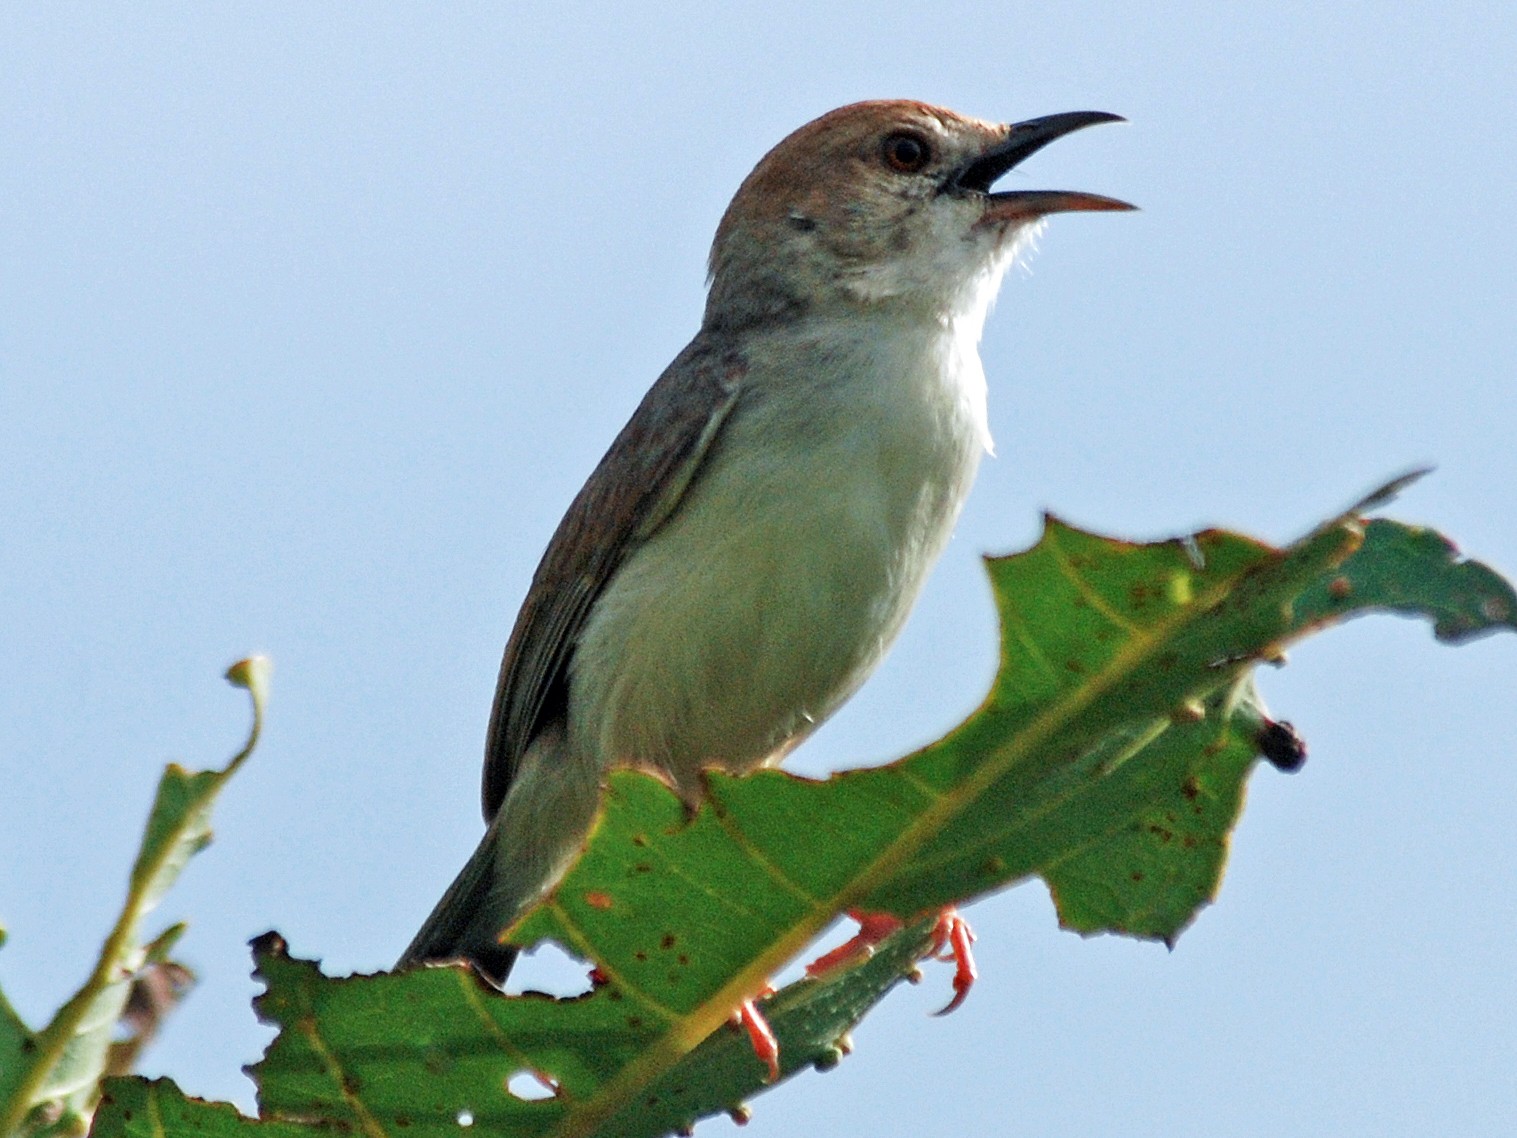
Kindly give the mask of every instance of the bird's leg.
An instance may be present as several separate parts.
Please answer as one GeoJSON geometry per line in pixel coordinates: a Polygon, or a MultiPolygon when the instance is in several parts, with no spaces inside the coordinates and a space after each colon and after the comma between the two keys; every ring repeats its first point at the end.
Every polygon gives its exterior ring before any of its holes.
{"type": "Polygon", "coordinates": [[[767,1066],[766,1082],[776,1083],[780,1077],[779,1054],[779,1043],[766,1019],[756,1006],[756,999],[773,994],[773,988],[767,988],[756,997],[744,1000],[732,1017],[734,1025],[745,1031],[756,1056],[767,1066]]]}
{"type": "MultiPolygon", "coordinates": [[[[903,922],[891,914],[849,911],[848,916],[859,924],[859,930],[852,938],[808,964],[805,969],[807,977],[817,977],[844,965],[867,960],[872,956],[876,946],[903,927],[903,922]]],[[[941,949],[935,938],[933,950],[934,956],[941,949]]]]}
{"type": "MultiPolygon", "coordinates": [[[[929,955],[935,959],[954,962],[953,998],[937,1015],[948,1014],[962,1004],[977,977],[977,972],[971,947],[975,937],[967,921],[951,906],[940,911],[932,933],[932,943],[929,955]]],[[[903,922],[891,914],[850,911],[849,916],[859,923],[859,931],[853,938],[810,963],[805,970],[808,976],[817,977],[836,968],[871,956],[876,946],[904,926],[903,922]]]]}
{"type": "MultiPolygon", "coordinates": [[[[774,994],[774,988],[766,985],[755,997],[744,1000],[730,1018],[732,1025],[746,1033],[756,1057],[767,1067],[766,1081],[772,1083],[777,1082],[780,1076],[779,1057],[780,1049],[778,1040],[764,1015],[757,1007],[757,1001],[774,994]]],[[[593,986],[598,987],[608,982],[605,975],[598,967],[591,970],[591,981],[593,986]]]]}

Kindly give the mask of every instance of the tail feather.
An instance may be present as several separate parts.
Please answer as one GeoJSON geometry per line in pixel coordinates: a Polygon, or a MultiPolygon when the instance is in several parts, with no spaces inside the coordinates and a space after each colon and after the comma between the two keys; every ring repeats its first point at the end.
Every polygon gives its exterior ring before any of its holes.
{"type": "Polygon", "coordinates": [[[519,952],[516,948],[501,944],[498,939],[502,929],[488,915],[500,907],[490,904],[497,885],[495,833],[491,828],[430,914],[397,963],[397,969],[429,962],[467,960],[496,985],[503,985],[519,952]]]}
{"type": "Polygon", "coordinates": [[[480,843],[400,959],[401,966],[424,962],[466,959],[497,984],[504,982],[518,951],[500,943],[500,934],[557,883],[582,849],[593,822],[600,794],[600,768],[596,763],[566,749],[562,725],[552,725],[539,733],[518,765],[507,794],[480,843]]]}

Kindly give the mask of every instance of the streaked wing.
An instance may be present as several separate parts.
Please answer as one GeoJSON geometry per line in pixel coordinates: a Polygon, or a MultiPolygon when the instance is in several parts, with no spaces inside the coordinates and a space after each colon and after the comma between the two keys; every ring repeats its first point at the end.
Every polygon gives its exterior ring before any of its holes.
{"type": "Polygon", "coordinates": [[[485,819],[490,821],[504,799],[523,753],[544,724],[567,713],[569,661],[593,603],[625,559],[668,517],[691,482],[738,395],[746,366],[737,354],[717,349],[698,336],[659,377],[572,503],[545,552],[505,650],[488,734],[482,788],[485,819]]]}

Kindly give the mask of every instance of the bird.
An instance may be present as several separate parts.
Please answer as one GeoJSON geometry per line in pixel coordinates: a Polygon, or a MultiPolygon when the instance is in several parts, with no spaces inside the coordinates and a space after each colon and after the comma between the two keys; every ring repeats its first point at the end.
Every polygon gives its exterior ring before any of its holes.
{"type": "Polygon", "coordinates": [[[1127,202],[1081,191],[993,190],[1000,177],[1052,141],[1084,127],[1125,120],[1108,112],[1069,112],[1002,125],[911,100],[875,100],[837,108],[797,129],[768,152],[741,184],[718,225],[709,256],[706,306],[699,330],[652,386],[568,508],[538,565],[505,649],[488,730],[481,792],[487,833],[402,955],[398,967],[464,959],[494,983],[503,985],[518,952],[503,936],[559,880],[587,841],[608,771],[627,765],[657,773],[693,808],[699,805],[705,768],[741,773],[777,764],[855,693],[892,644],[952,532],[990,438],[979,340],[1003,276],[1026,241],[1051,213],[1129,210],[1127,202]]]}

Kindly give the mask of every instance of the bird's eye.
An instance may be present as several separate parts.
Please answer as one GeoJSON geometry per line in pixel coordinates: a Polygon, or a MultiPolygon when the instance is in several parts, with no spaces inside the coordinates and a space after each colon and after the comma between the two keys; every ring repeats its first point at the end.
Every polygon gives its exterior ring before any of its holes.
{"type": "Polygon", "coordinates": [[[930,161],[932,157],[931,149],[927,141],[917,134],[906,132],[896,132],[886,137],[883,146],[883,157],[886,164],[893,170],[903,173],[919,173],[930,161]]]}

